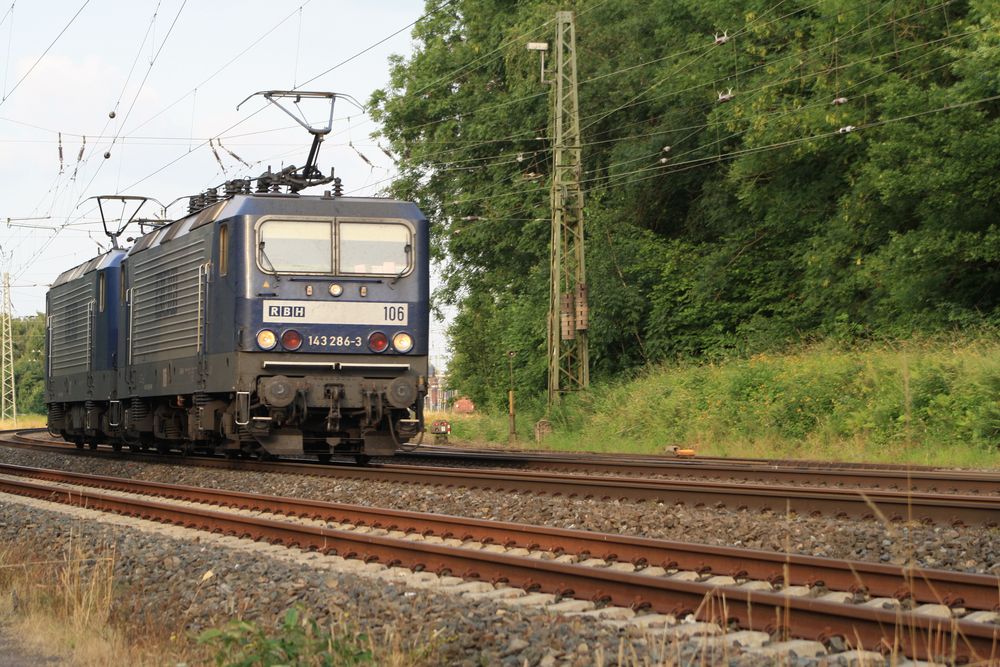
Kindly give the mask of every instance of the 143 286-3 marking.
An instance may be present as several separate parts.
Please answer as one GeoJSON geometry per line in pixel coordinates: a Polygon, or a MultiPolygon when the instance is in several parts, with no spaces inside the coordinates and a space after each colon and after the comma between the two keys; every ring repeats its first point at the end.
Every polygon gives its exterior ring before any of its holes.
{"type": "Polygon", "coordinates": [[[306,337],[310,346],[337,347],[362,347],[362,337],[358,336],[310,335],[306,337]]]}

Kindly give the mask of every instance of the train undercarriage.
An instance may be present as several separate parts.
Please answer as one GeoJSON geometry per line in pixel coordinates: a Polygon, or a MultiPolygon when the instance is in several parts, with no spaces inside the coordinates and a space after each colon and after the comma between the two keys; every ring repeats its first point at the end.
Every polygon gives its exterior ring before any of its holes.
{"type": "Polygon", "coordinates": [[[83,448],[109,444],[116,450],[221,454],[232,457],[272,458],[314,456],[323,462],[336,455],[352,456],[362,464],[373,456],[390,456],[423,430],[422,399],[411,403],[416,409],[396,406],[407,397],[399,397],[394,401],[383,392],[362,389],[360,406],[345,404],[343,386],[332,384],[322,388],[326,405],[316,405],[309,392],[285,378],[284,381],[261,383],[259,392],[238,392],[227,394],[197,394],[48,404],[49,433],[83,448]]]}

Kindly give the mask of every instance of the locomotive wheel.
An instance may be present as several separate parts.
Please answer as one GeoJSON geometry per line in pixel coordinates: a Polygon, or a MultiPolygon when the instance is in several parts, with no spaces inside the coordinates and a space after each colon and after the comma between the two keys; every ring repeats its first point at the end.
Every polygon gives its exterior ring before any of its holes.
{"type": "Polygon", "coordinates": [[[166,442],[157,442],[155,446],[158,454],[162,455],[166,455],[170,453],[170,444],[166,442]]]}
{"type": "Polygon", "coordinates": [[[130,452],[138,454],[142,451],[142,447],[140,443],[129,443],[128,446],[130,452]]]}
{"type": "Polygon", "coordinates": [[[331,460],[331,454],[325,453],[327,454],[317,454],[317,458],[320,463],[329,463],[331,460]]]}
{"type": "Polygon", "coordinates": [[[75,437],[73,440],[77,450],[83,450],[84,448],[84,441],[82,437],[75,437]]]}
{"type": "Polygon", "coordinates": [[[114,452],[121,452],[122,450],[122,443],[119,441],[113,441],[112,444],[112,448],[114,452]]]}
{"type": "Polygon", "coordinates": [[[98,448],[98,442],[96,439],[92,439],[87,443],[90,450],[97,450],[98,448]]]}
{"type": "Polygon", "coordinates": [[[354,458],[357,464],[361,466],[366,466],[370,463],[371,457],[365,454],[356,454],[354,458]]]}

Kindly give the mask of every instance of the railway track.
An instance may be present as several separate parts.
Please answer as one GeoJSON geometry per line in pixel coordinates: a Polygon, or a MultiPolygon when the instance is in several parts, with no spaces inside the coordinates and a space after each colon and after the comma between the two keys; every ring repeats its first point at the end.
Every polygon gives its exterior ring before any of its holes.
{"type": "Polygon", "coordinates": [[[482,449],[467,449],[426,445],[411,453],[402,455],[402,459],[425,463],[467,464],[471,462],[528,470],[579,471],[599,474],[693,476],[765,483],[789,483],[842,488],[863,487],[926,492],[963,492],[982,495],[1000,495],[1000,472],[953,470],[929,467],[785,460],[735,459],[712,457],[685,458],[635,455],[611,456],[594,454],[517,451],[511,452],[482,449]]]}
{"type": "MultiPolygon", "coordinates": [[[[1000,495],[981,495],[919,492],[879,489],[855,489],[654,478],[599,476],[528,470],[499,470],[476,468],[439,467],[386,464],[365,467],[308,463],[244,461],[205,457],[187,457],[129,454],[130,459],[224,468],[313,475],[455,488],[459,487],[556,495],[572,497],[663,502],[745,511],[767,511],[780,514],[823,515],[892,521],[915,521],[962,525],[996,526],[1000,518],[1000,495]]],[[[5,441],[32,447],[59,447],[61,451],[78,451],[66,444],[40,441],[36,432],[27,435],[23,433],[6,434],[5,441]]],[[[83,455],[115,455],[109,450],[85,451],[83,455]]]]}
{"type": "MultiPolygon", "coordinates": [[[[973,495],[1000,495],[1000,472],[940,469],[933,467],[789,460],[740,459],[712,457],[684,458],[636,454],[616,456],[588,453],[566,453],[516,450],[506,451],[421,445],[417,450],[398,455],[394,460],[426,465],[437,463],[449,466],[476,464],[493,467],[535,471],[582,472],[606,475],[691,477],[774,484],[778,483],[837,488],[868,488],[937,493],[967,493],[973,495]]],[[[29,440],[66,447],[71,446],[60,440],[51,440],[43,429],[0,433],[0,437],[13,434],[23,442],[29,440]]]]}
{"type": "Polygon", "coordinates": [[[17,466],[1,465],[0,491],[365,560],[481,581],[498,582],[528,590],[680,617],[691,613],[699,619],[747,629],[827,641],[837,636],[851,645],[898,652],[914,658],[982,661],[1000,658],[1000,617],[988,611],[1000,608],[1000,584],[997,577],[739,549],[446,516],[148,482],[17,466]]]}

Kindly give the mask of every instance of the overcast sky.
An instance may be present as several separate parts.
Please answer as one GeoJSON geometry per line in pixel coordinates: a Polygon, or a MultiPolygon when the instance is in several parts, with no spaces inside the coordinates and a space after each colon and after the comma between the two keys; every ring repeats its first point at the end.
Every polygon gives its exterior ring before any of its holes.
{"type": "MultiPolygon", "coordinates": [[[[390,54],[409,55],[413,44],[408,26],[424,12],[423,0],[334,1],[186,0],[0,0],[0,86],[0,245],[4,269],[12,273],[14,310],[20,316],[43,310],[45,287],[63,270],[96,254],[107,242],[88,196],[117,193],[147,195],[166,203],[231,178],[260,174],[269,165],[304,164],[310,136],[278,109],[256,98],[235,109],[246,96],[261,90],[299,87],[350,94],[362,102],[387,82],[390,54]],[[401,33],[309,83],[302,84],[404,28],[401,33]],[[239,160],[220,147],[217,158],[204,142],[217,137],[239,160]],[[82,161],[77,160],[85,136],[87,141],[82,161]],[[59,154],[59,132],[62,136],[62,163],[59,154]]],[[[391,161],[369,136],[376,126],[361,111],[338,101],[333,131],[319,155],[323,171],[335,166],[348,194],[375,195],[394,174],[391,161]]],[[[443,339],[436,335],[436,355],[443,354],[443,339]]],[[[169,212],[183,215],[180,204],[169,212]]]]}

